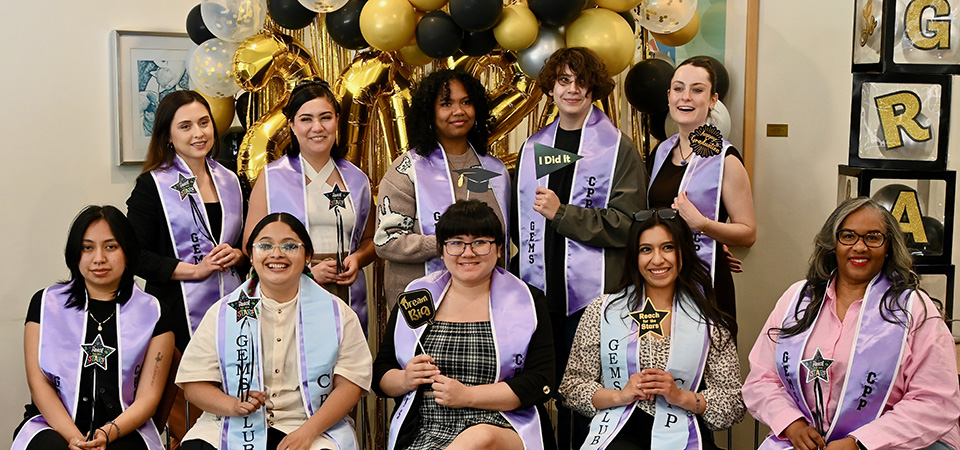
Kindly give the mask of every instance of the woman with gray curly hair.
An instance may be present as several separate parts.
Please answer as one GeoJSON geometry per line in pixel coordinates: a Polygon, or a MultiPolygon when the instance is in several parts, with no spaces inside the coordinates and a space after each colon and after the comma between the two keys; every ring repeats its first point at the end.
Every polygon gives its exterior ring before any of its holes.
{"type": "Polygon", "coordinates": [[[953,338],[927,294],[919,288],[919,277],[912,269],[912,259],[896,218],[870,198],[847,199],[831,214],[817,236],[806,279],[796,283],[785,292],[770,315],[750,355],[751,370],[743,387],[743,399],[752,415],[773,429],[760,449],[834,450],[847,449],[960,449],[960,392],[954,373],[956,362],[953,338]]]}

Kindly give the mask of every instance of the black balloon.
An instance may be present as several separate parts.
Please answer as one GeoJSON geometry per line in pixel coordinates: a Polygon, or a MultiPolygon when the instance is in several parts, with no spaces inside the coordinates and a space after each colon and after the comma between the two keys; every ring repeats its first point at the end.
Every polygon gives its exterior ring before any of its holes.
{"type": "Polygon", "coordinates": [[[270,15],[278,25],[284,28],[291,29],[298,29],[303,28],[311,24],[316,17],[317,13],[306,8],[301,5],[298,0],[268,0],[267,4],[270,15]]]}
{"type": "Polygon", "coordinates": [[[915,189],[902,184],[890,184],[879,189],[870,197],[887,210],[892,212],[901,192],[915,192],[915,189]]]}
{"type": "Polygon", "coordinates": [[[503,6],[502,0],[450,0],[449,5],[450,15],[458,26],[464,30],[469,31],[482,31],[490,29],[496,25],[502,12],[503,6]]]}
{"type": "Polygon", "coordinates": [[[570,23],[577,17],[587,4],[587,0],[529,0],[528,5],[531,10],[539,20],[543,23],[553,27],[558,27],[570,23]]]}
{"type": "Polygon", "coordinates": [[[664,112],[668,110],[667,94],[674,69],[669,63],[660,59],[651,58],[638,62],[628,73],[624,81],[624,88],[626,96],[631,105],[639,112],[649,114],[664,112]]]}
{"type": "Polygon", "coordinates": [[[704,56],[706,58],[710,60],[715,69],[717,77],[717,81],[715,89],[718,94],[721,101],[723,101],[729,89],[730,81],[728,72],[720,61],[712,57],[704,56]]]}
{"type": "Polygon", "coordinates": [[[460,47],[460,51],[466,55],[476,57],[485,55],[495,48],[498,44],[492,28],[488,30],[477,32],[465,32],[460,47]]]}
{"type": "Polygon", "coordinates": [[[369,47],[369,45],[363,37],[360,27],[360,14],[367,0],[350,0],[344,6],[337,10],[326,14],[325,19],[326,29],[335,43],[345,48],[353,50],[357,50],[369,47]]]}
{"type": "Polygon", "coordinates": [[[665,127],[665,122],[666,118],[669,113],[668,110],[647,115],[650,135],[659,141],[663,141],[667,139],[665,127]]]}
{"type": "Polygon", "coordinates": [[[220,151],[216,160],[236,174],[238,163],[237,159],[239,151],[245,132],[243,128],[235,126],[230,128],[220,138],[220,151]]]}
{"type": "Polygon", "coordinates": [[[249,105],[250,97],[251,96],[250,92],[244,92],[237,97],[236,104],[235,108],[237,116],[241,124],[243,129],[247,129],[247,117],[249,105]]]}
{"type": "Polygon", "coordinates": [[[416,29],[416,40],[422,52],[433,59],[445,58],[453,55],[460,47],[463,36],[463,32],[448,13],[440,10],[436,10],[426,14],[419,22],[416,29]]]}
{"type": "Polygon", "coordinates": [[[215,37],[208,29],[202,19],[200,5],[198,4],[189,12],[186,21],[186,29],[190,38],[195,44],[200,45],[206,41],[215,37]]]}

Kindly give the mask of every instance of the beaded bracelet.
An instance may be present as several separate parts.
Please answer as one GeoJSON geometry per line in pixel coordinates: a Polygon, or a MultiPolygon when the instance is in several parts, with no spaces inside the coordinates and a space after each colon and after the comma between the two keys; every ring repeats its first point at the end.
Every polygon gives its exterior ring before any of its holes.
{"type": "Polygon", "coordinates": [[[106,440],[105,446],[109,445],[110,441],[109,435],[107,431],[103,430],[102,426],[101,428],[99,428],[96,430],[103,432],[104,435],[106,440]]]}

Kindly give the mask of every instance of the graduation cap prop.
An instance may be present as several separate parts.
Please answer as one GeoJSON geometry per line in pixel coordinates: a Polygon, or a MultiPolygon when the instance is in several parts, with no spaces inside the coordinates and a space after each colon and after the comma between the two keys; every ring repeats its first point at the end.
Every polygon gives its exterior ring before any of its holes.
{"type": "Polygon", "coordinates": [[[469,168],[454,171],[460,175],[458,182],[458,186],[462,186],[465,178],[467,182],[467,188],[469,192],[480,193],[485,193],[490,189],[489,182],[490,179],[500,176],[501,174],[477,166],[469,168]]]}
{"type": "Polygon", "coordinates": [[[556,148],[537,143],[534,143],[536,175],[538,180],[539,179],[576,162],[584,157],[556,148]]]}

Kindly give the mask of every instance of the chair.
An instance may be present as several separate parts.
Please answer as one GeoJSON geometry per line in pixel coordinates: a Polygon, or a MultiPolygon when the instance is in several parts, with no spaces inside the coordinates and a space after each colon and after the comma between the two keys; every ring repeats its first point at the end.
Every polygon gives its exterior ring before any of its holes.
{"type": "MultiPolygon", "coordinates": [[[[168,419],[178,393],[180,389],[175,383],[176,373],[181,360],[181,354],[178,349],[174,349],[171,362],[169,374],[166,381],[161,399],[157,406],[156,411],[153,417],[153,422],[158,430],[165,430],[168,419]]],[[[167,432],[168,440],[166,447],[169,448],[169,432],[167,432]]]]}

